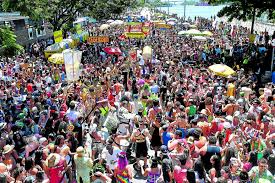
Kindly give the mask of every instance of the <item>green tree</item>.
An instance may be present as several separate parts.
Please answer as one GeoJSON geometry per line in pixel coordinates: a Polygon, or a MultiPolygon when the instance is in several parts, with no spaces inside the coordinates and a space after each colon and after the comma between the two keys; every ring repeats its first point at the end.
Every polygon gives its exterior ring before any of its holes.
{"type": "Polygon", "coordinates": [[[244,21],[248,20],[252,20],[251,33],[255,32],[254,31],[254,27],[255,19],[256,17],[260,17],[263,13],[267,14],[269,18],[273,18],[271,17],[274,16],[274,12],[275,2],[274,0],[209,0],[209,3],[216,4],[222,4],[226,3],[227,4],[218,14],[219,17],[225,16],[229,18],[230,22],[233,18],[235,18],[239,20],[244,20],[244,21]]]}
{"type": "Polygon", "coordinates": [[[105,17],[112,15],[116,15],[122,13],[129,6],[134,4],[134,1],[128,0],[2,0],[2,6],[5,11],[20,11],[23,15],[28,16],[34,21],[38,22],[42,20],[46,21],[46,22],[50,23],[54,31],[61,29],[64,24],[72,24],[76,17],[80,15],[84,15],[88,14],[99,18],[102,14],[105,17]]]}
{"type": "Polygon", "coordinates": [[[0,55],[2,56],[11,57],[15,55],[16,55],[24,50],[24,48],[16,42],[16,36],[13,31],[11,31],[9,27],[0,27],[0,55]]]}

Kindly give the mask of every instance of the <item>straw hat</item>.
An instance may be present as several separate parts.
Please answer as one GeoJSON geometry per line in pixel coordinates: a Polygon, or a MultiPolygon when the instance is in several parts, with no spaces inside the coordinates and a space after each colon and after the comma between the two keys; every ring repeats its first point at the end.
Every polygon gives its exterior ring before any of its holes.
{"type": "Polygon", "coordinates": [[[8,145],[10,144],[4,146],[2,154],[4,154],[2,155],[6,154],[10,152],[14,149],[14,145],[8,145]]]}
{"type": "Polygon", "coordinates": [[[55,153],[51,153],[47,158],[45,162],[46,166],[49,168],[57,166],[60,161],[61,157],[59,154],[55,153]]]}
{"type": "Polygon", "coordinates": [[[85,149],[81,146],[77,148],[76,151],[77,155],[81,155],[85,154],[85,149]]]}

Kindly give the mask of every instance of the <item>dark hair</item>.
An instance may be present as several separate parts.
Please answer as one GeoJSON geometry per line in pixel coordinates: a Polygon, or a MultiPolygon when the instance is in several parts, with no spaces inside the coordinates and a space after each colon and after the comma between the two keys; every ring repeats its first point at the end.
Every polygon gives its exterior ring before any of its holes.
{"type": "MultiPolygon", "coordinates": [[[[18,167],[14,169],[13,173],[13,177],[15,180],[16,182],[16,180],[19,176],[24,170],[23,171],[23,167],[18,167]]],[[[1,182],[1,181],[0,180],[0,182],[1,182]]]]}
{"type": "Polygon", "coordinates": [[[157,168],[158,166],[158,162],[156,158],[154,158],[152,159],[151,168],[157,168]]]}
{"type": "Polygon", "coordinates": [[[192,169],[188,169],[187,172],[187,179],[189,183],[196,183],[196,179],[194,170],[192,169]]]}
{"type": "Polygon", "coordinates": [[[58,135],[56,138],[55,145],[59,146],[62,139],[64,139],[64,136],[62,135],[58,135]]]}
{"type": "Polygon", "coordinates": [[[265,149],[263,152],[263,157],[264,159],[268,159],[271,154],[273,154],[273,151],[270,149],[265,149]]]}
{"type": "Polygon", "coordinates": [[[35,165],[40,165],[38,166],[42,167],[42,159],[43,151],[42,150],[38,150],[36,151],[35,152],[35,156],[34,161],[35,165]]]}
{"type": "Polygon", "coordinates": [[[36,181],[39,182],[43,182],[44,178],[44,171],[38,171],[36,175],[36,181]]]}
{"type": "Polygon", "coordinates": [[[237,157],[235,156],[235,152],[234,148],[230,147],[226,149],[228,150],[225,151],[225,166],[229,166],[230,162],[230,159],[233,157],[237,157]]]}
{"type": "Polygon", "coordinates": [[[31,169],[33,167],[34,163],[32,158],[31,157],[27,157],[29,158],[26,158],[25,163],[25,170],[27,171],[31,169]]]}
{"type": "Polygon", "coordinates": [[[218,139],[214,136],[210,136],[209,139],[209,144],[216,144],[217,140],[218,139]]]}
{"type": "Polygon", "coordinates": [[[213,158],[214,163],[213,166],[215,169],[217,173],[216,176],[219,177],[221,176],[221,160],[219,156],[215,155],[214,155],[210,158],[213,158]]]}
{"type": "Polygon", "coordinates": [[[0,176],[0,182],[3,183],[7,183],[7,179],[6,175],[1,173],[0,176]]]}
{"type": "Polygon", "coordinates": [[[250,156],[249,161],[252,165],[252,167],[257,166],[257,152],[256,151],[252,151],[251,153],[250,151],[250,156]]]}
{"type": "Polygon", "coordinates": [[[195,162],[194,167],[194,172],[195,170],[198,174],[199,178],[204,180],[206,177],[205,169],[204,169],[202,161],[199,159],[195,162]]]}
{"type": "Polygon", "coordinates": [[[183,153],[183,154],[179,156],[178,160],[179,160],[181,165],[184,166],[186,164],[188,157],[186,153],[183,153]]]}
{"type": "Polygon", "coordinates": [[[239,175],[240,181],[241,182],[245,183],[246,182],[249,180],[249,176],[247,172],[243,171],[241,171],[239,175]]]}
{"type": "Polygon", "coordinates": [[[271,154],[268,158],[268,169],[274,176],[275,172],[275,154],[271,154]]]}

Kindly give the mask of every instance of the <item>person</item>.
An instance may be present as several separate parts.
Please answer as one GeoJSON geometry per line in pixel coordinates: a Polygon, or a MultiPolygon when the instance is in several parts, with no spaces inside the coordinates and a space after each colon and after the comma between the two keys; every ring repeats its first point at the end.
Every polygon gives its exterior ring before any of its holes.
{"type": "Polygon", "coordinates": [[[251,178],[252,182],[253,183],[259,182],[261,178],[262,179],[265,179],[271,182],[275,181],[273,180],[273,176],[269,170],[266,168],[268,168],[267,165],[267,160],[265,159],[261,159],[260,161],[259,159],[258,166],[254,166],[249,172],[249,177],[251,178]]]}
{"type": "Polygon", "coordinates": [[[101,165],[103,162],[103,160],[106,160],[106,164],[107,172],[113,177],[114,170],[117,165],[117,160],[118,156],[121,152],[121,151],[118,147],[113,145],[114,143],[114,142],[110,137],[107,141],[106,147],[103,150],[101,154],[101,165]]]}
{"type": "Polygon", "coordinates": [[[150,168],[146,168],[145,171],[142,167],[142,173],[144,177],[147,177],[147,181],[145,182],[150,183],[156,183],[162,180],[161,177],[162,171],[161,173],[161,168],[158,164],[158,162],[156,158],[153,158],[152,161],[150,168]]]}
{"type": "Polygon", "coordinates": [[[125,152],[121,152],[118,156],[118,162],[116,167],[114,171],[114,177],[116,178],[116,182],[119,183],[130,183],[130,182],[132,178],[132,171],[129,165],[128,166],[128,161],[125,152]]]}
{"type": "Polygon", "coordinates": [[[176,165],[174,168],[173,176],[176,183],[181,183],[187,181],[187,168],[185,167],[187,160],[188,156],[187,158],[186,154],[183,154],[179,156],[180,166],[176,165]]]}
{"type": "Polygon", "coordinates": [[[172,183],[173,179],[173,168],[172,161],[169,157],[168,154],[168,150],[167,146],[163,145],[160,147],[161,155],[161,163],[162,161],[161,167],[162,165],[163,181],[166,183],[172,183]]]}
{"type": "Polygon", "coordinates": [[[132,141],[136,143],[136,152],[135,150],[136,157],[136,161],[138,166],[140,166],[139,163],[140,157],[143,157],[144,159],[144,166],[146,169],[147,165],[147,160],[148,152],[147,139],[145,138],[151,139],[151,136],[148,129],[145,126],[144,122],[140,120],[138,128],[134,130],[131,137],[132,141]]]}
{"type": "Polygon", "coordinates": [[[85,149],[81,146],[77,148],[76,153],[74,157],[74,161],[76,166],[77,175],[76,173],[77,182],[80,182],[81,179],[83,183],[89,183],[90,181],[90,172],[93,165],[93,162],[91,158],[87,157],[85,153],[85,149]]]}
{"type": "Polygon", "coordinates": [[[217,155],[217,156],[221,157],[221,149],[222,151],[221,147],[220,147],[216,145],[217,139],[215,136],[210,136],[209,139],[209,144],[200,149],[201,158],[204,166],[205,170],[208,171],[210,170],[212,165],[210,161],[210,159],[213,155],[217,155]]]}
{"type": "Polygon", "coordinates": [[[56,153],[51,153],[47,158],[45,162],[45,167],[46,173],[50,180],[50,183],[54,183],[63,182],[64,176],[65,175],[64,173],[66,172],[67,164],[64,158],[60,155],[56,153]]]}

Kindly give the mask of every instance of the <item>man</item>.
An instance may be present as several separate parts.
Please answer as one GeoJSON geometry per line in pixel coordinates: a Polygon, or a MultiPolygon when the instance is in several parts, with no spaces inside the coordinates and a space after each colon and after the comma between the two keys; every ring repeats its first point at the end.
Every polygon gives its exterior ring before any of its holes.
{"type": "Polygon", "coordinates": [[[212,167],[210,160],[210,159],[213,155],[217,155],[217,156],[221,157],[221,147],[216,146],[217,138],[214,136],[210,136],[209,139],[209,143],[208,145],[203,147],[200,149],[201,159],[204,165],[205,170],[208,172],[212,167]]]}
{"type": "Polygon", "coordinates": [[[265,179],[271,181],[269,182],[273,182],[273,176],[269,170],[267,170],[268,165],[267,164],[267,160],[263,158],[264,159],[259,160],[258,165],[259,166],[254,166],[249,172],[249,177],[251,178],[252,182],[253,183],[258,183],[260,179],[265,179]]]}
{"type": "Polygon", "coordinates": [[[146,140],[147,136],[150,140],[151,138],[151,136],[148,129],[146,127],[143,121],[140,120],[139,127],[133,131],[131,138],[132,141],[135,142],[136,142],[136,159],[138,167],[139,165],[139,158],[142,157],[144,158],[144,170],[147,166],[147,160],[148,150],[146,140]]]}
{"type": "Polygon", "coordinates": [[[169,157],[168,154],[168,150],[167,146],[163,145],[160,147],[161,153],[162,164],[161,162],[162,167],[163,177],[164,183],[172,183],[173,181],[173,166],[172,161],[169,157]]]}
{"type": "Polygon", "coordinates": [[[111,138],[107,140],[107,144],[105,148],[104,148],[102,152],[101,157],[102,158],[101,161],[104,160],[106,160],[106,166],[109,174],[113,175],[115,167],[116,167],[117,163],[117,159],[118,155],[121,151],[119,148],[113,145],[114,142],[111,138]]]}

